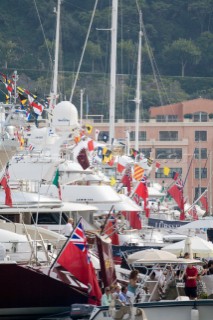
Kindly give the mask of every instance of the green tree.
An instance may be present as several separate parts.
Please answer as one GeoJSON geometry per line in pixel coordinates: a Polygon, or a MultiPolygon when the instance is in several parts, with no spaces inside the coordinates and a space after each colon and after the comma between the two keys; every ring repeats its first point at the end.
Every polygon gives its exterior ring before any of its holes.
{"type": "Polygon", "coordinates": [[[94,42],[90,41],[88,41],[86,50],[86,54],[89,56],[89,60],[91,63],[91,71],[94,72],[95,70],[95,61],[100,59],[102,55],[102,51],[100,45],[101,44],[95,44],[94,42]]]}
{"type": "Polygon", "coordinates": [[[165,56],[169,59],[169,62],[175,65],[180,64],[181,66],[181,76],[184,77],[185,75],[185,70],[187,65],[194,64],[198,64],[198,61],[199,63],[201,57],[201,53],[200,49],[196,46],[192,40],[183,39],[179,39],[175,41],[170,45],[167,45],[164,52],[165,56]]]}
{"type": "Polygon", "coordinates": [[[17,59],[16,53],[16,49],[17,47],[15,42],[11,41],[12,40],[6,41],[2,40],[0,43],[0,50],[1,60],[5,62],[4,63],[3,67],[6,69],[8,68],[8,64],[12,63],[13,62],[17,59]]]}

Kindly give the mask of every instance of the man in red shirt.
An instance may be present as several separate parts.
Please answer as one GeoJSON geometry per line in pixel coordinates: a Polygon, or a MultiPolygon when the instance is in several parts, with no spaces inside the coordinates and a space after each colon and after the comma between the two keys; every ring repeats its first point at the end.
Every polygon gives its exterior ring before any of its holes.
{"type": "Polygon", "coordinates": [[[185,272],[185,280],[186,278],[185,285],[185,292],[186,296],[187,296],[192,300],[196,298],[197,298],[197,281],[198,271],[196,267],[191,264],[189,264],[186,269],[185,272]]]}

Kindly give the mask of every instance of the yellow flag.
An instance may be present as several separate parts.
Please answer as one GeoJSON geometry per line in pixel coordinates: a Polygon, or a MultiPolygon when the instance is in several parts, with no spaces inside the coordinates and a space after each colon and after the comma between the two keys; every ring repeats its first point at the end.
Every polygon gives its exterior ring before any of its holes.
{"type": "Polygon", "coordinates": [[[93,126],[88,124],[85,125],[87,131],[89,134],[92,133],[93,126]]]}
{"type": "Polygon", "coordinates": [[[116,184],[116,179],[112,176],[110,179],[110,185],[113,186],[116,184]]]}
{"type": "Polygon", "coordinates": [[[136,163],[134,166],[134,170],[133,177],[135,180],[140,181],[142,178],[144,174],[144,169],[138,165],[136,163]]]}
{"type": "Polygon", "coordinates": [[[165,176],[168,176],[170,172],[170,168],[168,167],[164,167],[163,170],[165,176]]]}

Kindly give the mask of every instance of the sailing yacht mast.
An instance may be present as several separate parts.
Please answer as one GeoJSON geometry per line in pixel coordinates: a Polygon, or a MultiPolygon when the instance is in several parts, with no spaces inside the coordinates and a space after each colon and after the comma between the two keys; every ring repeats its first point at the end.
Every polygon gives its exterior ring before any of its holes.
{"type": "Polygon", "coordinates": [[[139,130],[140,114],[141,94],[141,62],[142,42],[142,35],[143,37],[142,28],[142,13],[140,9],[139,11],[139,27],[140,25],[139,36],[138,54],[137,69],[137,79],[136,96],[134,100],[136,105],[135,116],[135,149],[138,150],[139,150],[139,130]]]}
{"type": "Polygon", "coordinates": [[[116,70],[117,50],[117,28],[118,8],[118,0],[112,0],[112,13],[111,34],[111,53],[110,74],[110,88],[109,115],[109,122],[110,126],[109,131],[109,140],[110,144],[111,144],[115,136],[115,108],[116,88],[116,70]]]}
{"type": "Polygon", "coordinates": [[[57,14],[56,27],[56,32],[55,47],[54,66],[53,78],[52,91],[50,95],[51,96],[50,105],[50,109],[54,109],[55,105],[56,105],[58,84],[58,69],[59,51],[59,44],[60,26],[60,14],[61,0],[58,0],[56,14],[57,14]]]}

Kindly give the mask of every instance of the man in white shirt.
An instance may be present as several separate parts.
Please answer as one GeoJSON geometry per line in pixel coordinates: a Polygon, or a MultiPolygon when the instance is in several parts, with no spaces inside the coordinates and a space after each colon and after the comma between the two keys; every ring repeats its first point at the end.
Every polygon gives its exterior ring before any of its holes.
{"type": "Polygon", "coordinates": [[[66,225],[65,226],[63,230],[63,234],[67,237],[69,238],[71,234],[71,233],[73,230],[73,219],[71,218],[69,218],[66,225]]]}

